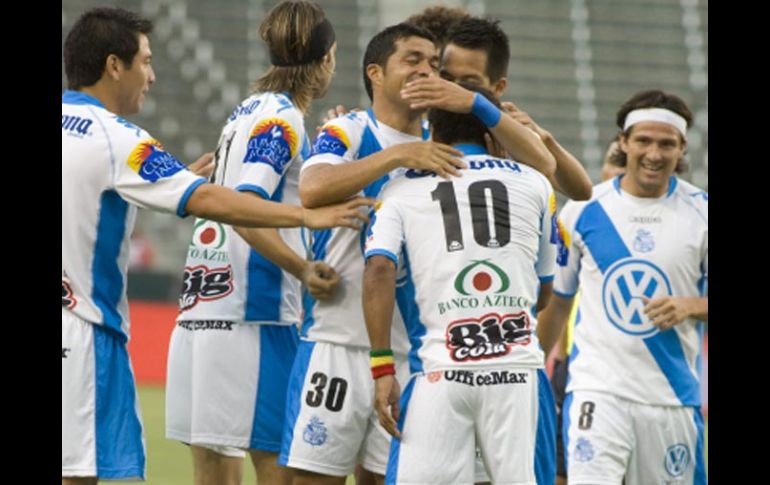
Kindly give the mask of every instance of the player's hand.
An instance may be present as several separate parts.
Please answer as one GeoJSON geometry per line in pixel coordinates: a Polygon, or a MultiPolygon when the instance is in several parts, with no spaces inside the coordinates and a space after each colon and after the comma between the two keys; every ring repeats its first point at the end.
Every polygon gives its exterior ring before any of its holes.
{"type": "Polygon", "coordinates": [[[207,152],[209,153],[204,153],[201,157],[187,166],[188,170],[189,170],[197,175],[202,176],[209,179],[214,170],[215,166],[214,161],[214,152],[207,152]]]}
{"type": "Polygon", "coordinates": [[[525,112],[521,110],[513,103],[509,101],[506,101],[501,103],[504,113],[509,115],[515,120],[531,130],[534,133],[539,136],[541,140],[545,141],[552,136],[552,134],[540,126],[525,112]]]}
{"type": "Polygon", "coordinates": [[[360,109],[356,108],[348,110],[341,104],[329,109],[328,109],[321,121],[321,125],[316,127],[316,133],[319,134],[322,129],[323,125],[332,120],[339,117],[344,115],[350,112],[360,111],[360,109]]]}
{"type": "Polygon", "coordinates": [[[326,114],[322,120],[323,125],[324,124],[338,117],[342,116],[346,114],[350,111],[357,111],[357,109],[347,110],[343,105],[339,104],[334,107],[327,110],[326,114]]]}
{"type": "Polygon", "coordinates": [[[682,297],[665,296],[651,300],[647,298],[643,297],[646,304],[643,310],[654,326],[658,327],[661,331],[665,331],[682,322],[694,312],[691,304],[692,298],[682,297]]]}
{"type": "Polygon", "coordinates": [[[323,229],[335,227],[346,227],[356,229],[360,229],[362,223],[368,223],[369,219],[367,215],[359,210],[360,207],[370,207],[374,205],[375,200],[370,198],[358,197],[347,201],[318,208],[312,209],[303,208],[303,225],[311,229],[323,229]]]}
{"type": "Polygon", "coordinates": [[[411,109],[416,110],[431,108],[438,108],[447,111],[458,113],[470,113],[473,106],[474,97],[475,93],[464,88],[458,84],[436,76],[430,76],[416,79],[407,83],[400,93],[403,99],[409,102],[411,109]]]}
{"type": "Polygon", "coordinates": [[[395,145],[387,149],[399,162],[400,166],[413,169],[433,172],[447,180],[451,175],[461,177],[459,169],[468,167],[460,158],[464,154],[448,145],[430,141],[422,141],[395,145]]]}
{"type": "Polygon", "coordinates": [[[378,414],[379,422],[390,435],[397,439],[401,439],[401,434],[397,428],[397,423],[400,413],[399,403],[400,395],[400,387],[398,382],[393,375],[385,375],[375,380],[375,408],[378,414]]]}
{"type": "Polygon", "coordinates": [[[317,300],[325,301],[333,298],[335,292],[340,282],[340,277],[332,267],[321,261],[312,261],[307,264],[303,273],[303,283],[307,288],[311,296],[317,300]]]}
{"type": "Polygon", "coordinates": [[[510,159],[511,157],[498,141],[488,133],[485,133],[484,136],[487,152],[491,155],[495,157],[500,158],[510,159]]]}

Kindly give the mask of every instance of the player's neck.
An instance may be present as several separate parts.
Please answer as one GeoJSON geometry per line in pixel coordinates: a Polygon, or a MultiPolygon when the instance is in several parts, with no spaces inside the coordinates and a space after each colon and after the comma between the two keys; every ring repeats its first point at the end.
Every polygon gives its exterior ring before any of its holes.
{"type": "Polygon", "coordinates": [[[95,84],[90,86],[81,88],[79,91],[95,98],[99,100],[106,110],[119,116],[125,116],[119,112],[119,105],[115,96],[109,86],[102,81],[100,81],[95,84]]]}
{"type": "Polygon", "coordinates": [[[407,107],[395,105],[379,97],[375,97],[372,107],[375,116],[378,121],[383,123],[396,130],[409,135],[418,136],[422,136],[422,112],[412,110],[407,107]]]}
{"type": "Polygon", "coordinates": [[[643,198],[656,199],[665,195],[669,188],[669,182],[660,187],[654,187],[646,188],[639,184],[626,174],[620,180],[620,186],[623,191],[637,198],[643,198]]]}

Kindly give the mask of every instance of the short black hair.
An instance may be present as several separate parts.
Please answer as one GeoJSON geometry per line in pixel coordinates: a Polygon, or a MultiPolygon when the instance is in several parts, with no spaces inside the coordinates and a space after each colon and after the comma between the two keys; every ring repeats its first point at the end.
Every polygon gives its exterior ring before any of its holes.
{"type": "Polygon", "coordinates": [[[127,65],[131,65],[135,56],[139,49],[139,34],[149,34],[153,27],[152,22],[132,12],[116,7],[96,7],[85,12],[75,23],[65,39],[63,52],[65,68],[69,89],[75,90],[93,85],[101,79],[107,57],[111,54],[115,55],[127,65]]]}
{"type": "Polygon", "coordinates": [[[510,55],[509,39],[500,27],[498,20],[487,19],[475,17],[469,17],[460,21],[449,30],[447,44],[453,44],[466,49],[483,50],[487,55],[486,73],[492,83],[500,79],[506,78],[510,55]]]}
{"type": "MultiPolygon", "coordinates": [[[[429,110],[428,115],[433,141],[451,145],[459,143],[472,143],[485,146],[486,142],[484,135],[488,133],[486,126],[473,113],[456,113],[434,108],[429,110]]],[[[460,85],[466,89],[476,92],[484,96],[500,109],[500,102],[490,90],[462,83],[460,85]]]]}
{"type": "Polygon", "coordinates": [[[435,44],[436,40],[430,31],[409,23],[403,22],[388,27],[377,34],[369,41],[364,55],[363,64],[363,77],[365,88],[370,100],[373,100],[373,92],[371,82],[367,74],[367,66],[371,64],[376,64],[380,66],[384,69],[390,56],[396,51],[396,43],[398,40],[410,37],[420,37],[428,40],[435,44]]]}
{"type": "Polygon", "coordinates": [[[458,7],[450,7],[442,5],[436,5],[427,7],[419,13],[412,15],[405,20],[407,22],[428,30],[436,37],[436,42],[441,48],[447,43],[449,30],[460,21],[471,16],[464,8],[458,7]]]}

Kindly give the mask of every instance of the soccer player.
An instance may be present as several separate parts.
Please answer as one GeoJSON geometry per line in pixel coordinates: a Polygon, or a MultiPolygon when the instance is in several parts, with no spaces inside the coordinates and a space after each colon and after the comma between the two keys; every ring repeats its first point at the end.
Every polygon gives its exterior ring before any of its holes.
{"type": "MultiPolygon", "coordinates": [[[[543,353],[537,342],[533,306],[542,307],[549,295],[556,251],[550,233],[555,215],[552,188],[544,176],[530,167],[489,155],[484,148],[486,127],[474,116],[432,109],[429,116],[433,139],[464,151],[467,168],[461,177],[446,182],[429,172],[412,170],[386,184],[367,239],[363,302],[371,346],[372,371],[376,388],[375,404],[381,424],[398,439],[392,442],[386,479],[390,483],[471,483],[474,478],[475,451],[478,447],[493,483],[535,483],[534,461],[538,400],[537,368],[543,367],[543,353]],[[411,344],[409,359],[411,376],[401,398],[393,364],[390,330],[395,299],[411,310],[404,313],[411,344]],[[397,268],[402,259],[407,281],[396,290],[397,268]]],[[[487,99],[494,99],[490,92],[483,93],[487,99]]]]}
{"type": "MultiPolygon", "coordinates": [[[[551,351],[555,352],[551,382],[552,389],[557,410],[556,437],[556,485],[567,485],[567,475],[563,444],[563,432],[562,428],[563,418],[562,411],[565,396],[568,366],[567,357],[571,351],[574,326],[578,318],[579,292],[575,297],[572,312],[556,343],[551,351]]],[[[626,162],[625,154],[619,149],[617,138],[610,141],[607,147],[601,169],[601,180],[605,181],[625,173],[625,166],[626,162]]],[[[538,335],[547,357],[549,353],[548,342],[552,341],[552,336],[544,335],[547,331],[546,326],[541,323],[538,328],[538,335]]]]}
{"type": "MultiPolygon", "coordinates": [[[[321,261],[306,262],[299,229],[250,229],[198,219],[188,252],[178,318],[169,347],[166,410],[166,436],[191,445],[196,483],[240,483],[244,450],[249,450],[259,483],[290,484],[290,470],[277,464],[286,404],[285,397],[289,374],[296,353],[301,307],[301,281],[318,301],[330,298],[339,279],[333,269],[321,261]]],[[[284,1],[275,6],[264,19],[259,30],[269,49],[272,67],[254,83],[254,93],[237,106],[223,128],[217,153],[214,182],[254,196],[289,204],[299,203],[298,185],[300,166],[311,151],[303,120],[313,100],[324,96],[334,74],[336,42],[333,28],[318,5],[307,1],[284,1]]]]}
{"type": "MultiPolygon", "coordinates": [[[[489,89],[498,97],[502,96],[508,85],[507,72],[510,55],[508,36],[499,28],[498,21],[473,17],[468,17],[459,20],[449,29],[441,60],[441,77],[446,80],[460,82],[489,89]]],[[[539,170],[548,177],[555,189],[575,200],[587,200],[591,194],[591,181],[586,171],[577,159],[562,147],[552,134],[537,124],[525,113],[521,111],[511,102],[506,102],[502,105],[512,117],[539,135],[548,151],[555,159],[555,173],[539,170]]],[[[435,78],[413,80],[404,91],[404,97],[412,102],[413,106],[425,108],[440,107],[446,103],[447,90],[441,88],[443,80],[435,78]]],[[[503,137],[495,136],[496,141],[518,161],[532,165],[527,160],[523,160],[506,145],[503,137]]]]}
{"type": "MultiPolygon", "coordinates": [[[[318,301],[307,294],[301,340],[290,383],[283,445],[279,462],[296,469],[294,483],[342,483],[357,463],[383,476],[387,459],[388,435],[377,427],[372,411],[373,388],[368,377],[368,346],[360,301],[360,281],[364,266],[360,246],[361,235],[356,231],[334,231],[313,232],[312,245],[314,259],[323,260],[338,270],[342,281],[336,296],[330,301],[318,301]]],[[[327,200],[344,199],[366,188],[366,193],[375,196],[390,171],[402,166],[435,170],[444,174],[455,173],[460,162],[452,156],[457,152],[446,146],[424,141],[419,112],[412,113],[398,95],[399,85],[408,77],[431,75],[436,69],[437,57],[430,33],[405,24],[384,30],[370,41],[364,59],[366,88],[374,100],[369,111],[354,112],[325,124],[314,146],[313,155],[303,167],[300,183],[300,194],[305,205],[314,206],[327,200]]],[[[406,339],[403,329],[401,333],[404,343],[406,339]]]]}
{"type": "Polygon", "coordinates": [[[673,175],[686,150],[687,129],[693,117],[686,103],[676,95],[657,90],[637,92],[617,112],[617,124],[620,129],[619,145],[626,158],[626,173],[596,186],[590,202],[568,202],[559,218],[560,243],[554,299],[541,314],[541,324],[560,328],[569,316],[578,287],[581,294],[579,302],[580,322],[575,326],[564,410],[564,440],[570,484],[618,483],[635,484],[657,482],[706,483],[698,367],[704,322],[708,320],[708,299],[704,292],[708,271],[708,194],[673,175]]]}
{"type": "Polygon", "coordinates": [[[338,225],[356,227],[359,220],[367,220],[357,209],[362,200],[316,211],[264,201],[212,184],[189,171],[144,130],[123,118],[140,110],[149,87],[155,80],[148,37],[152,27],[151,22],[121,8],[98,7],[83,13],[65,39],[64,60],[69,89],[62,95],[62,483],[96,483],[98,479],[144,479],[145,454],[134,381],[126,346],[129,335],[126,289],[129,242],[138,206],[185,216],[189,213],[210,220],[246,226],[323,228],[338,225]]]}
{"type": "MultiPolygon", "coordinates": [[[[377,424],[372,409],[373,387],[368,375],[368,343],[362,314],[360,281],[364,266],[361,250],[363,234],[353,231],[324,231],[313,235],[314,259],[322,259],[339,271],[342,281],[338,296],[328,302],[307,301],[301,341],[292,374],[284,439],[279,462],[304,471],[295,475],[295,483],[342,483],[358,461],[371,471],[384,475],[389,437],[377,424]]],[[[430,170],[444,176],[456,175],[462,163],[453,156],[461,153],[445,145],[420,140],[428,135],[422,128],[422,110],[412,108],[400,95],[408,80],[438,75],[438,56],[431,33],[409,24],[399,24],[385,29],[371,40],[364,56],[364,82],[372,101],[372,108],[363,112],[355,112],[327,123],[315,143],[314,154],[303,167],[300,189],[303,204],[310,207],[347,198],[360,192],[375,197],[385,181],[409,168],[430,170]]],[[[501,120],[498,108],[482,110],[496,134],[507,140],[531,163],[552,173],[554,162],[543,145],[521,125],[510,119],[501,120]]],[[[455,109],[472,110],[475,94],[456,86],[455,91],[467,96],[459,102],[453,100],[455,109]]],[[[395,325],[401,332],[401,348],[405,357],[407,346],[402,325],[395,325]]]]}
{"type": "MultiPolygon", "coordinates": [[[[442,56],[441,75],[446,79],[482,87],[491,91],[498,97],[503,95],[507,87],[507,68],[510,55],[508,36],[499,28],[498,21],[469,17],[457,21],[449,31],[442,56]]],[[[555,187],[559,186],[555,178],[560,178],[563,186],[569,188],[568,195],[574,197],[588,197],[591,188],[590,179],[579,161],[562,147],[551,133],[541,127],[526,113],[515,108],[512,102],[504,102],[502,106],[508,108],[507,113],[537,133],[543,140],[557,162],[556,176],[548,178],[555,187]]],[[[547,375],[544,370],[538,370],[540,405],[538,416],[538,429],[535,471],[539,483],[553,483],[555,478],[557,418],[554,399],[547,375]]],[[[476,482],[489,481],[480,468],[476,475],[476,482]]]]}

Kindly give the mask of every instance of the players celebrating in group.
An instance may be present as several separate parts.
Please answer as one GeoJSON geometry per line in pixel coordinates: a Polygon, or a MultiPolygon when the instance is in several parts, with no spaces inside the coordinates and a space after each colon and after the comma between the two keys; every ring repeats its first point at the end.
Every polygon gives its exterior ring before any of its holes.
{"type": "Polygon", "coordinates": [[[656,89],[635,94],[618,110],[618,156],[625,157],[625,172],[593,188],[584,166],[526,112],[500,98],[507,88],[508,39],[495,20],[474,17],[459,9],[435,7],[378,33],[367,44],[361,68],[371,107],[334,116],[321,127],[313,143],[304,121],[313,101],[324,96],[334,74],[337,43],[332,24],[314,2],[286,0],[267,11],[259,32],[269,51],[271,66],[224,123],[216,152],[186,168],[140,128],[121,118],[137,112],[155,76],[150,63],[150,22],[122,9],[102,7],[85,12],[69,33],[64,50],[70,89],[62,99],[62,339],[64,348],[62,370],[62,483],[95,483],[99,479],[144,479],[145,453],[132,373],[126,349],[129,330],[125,291],[127,244],[137,206],[198,216],[184,269],[179,317],[169,345],[166,435],[191,446],[196,484],[240,484],[245,454],[249,453],[261,484],[342,484],[355,470],[358,483],[554,483],[556,475],[556,410],[545,370],[545,358],[569,316],[577,289],[582,290],[563,413],[563,460],[571,484],[706,483],[697,366],[703,322],[708,320],[708,195],[673,174],[684,155],[692,114],[682,98],[656,89]],[[573,200],[557,215],[555,189],[573,200]]]}

